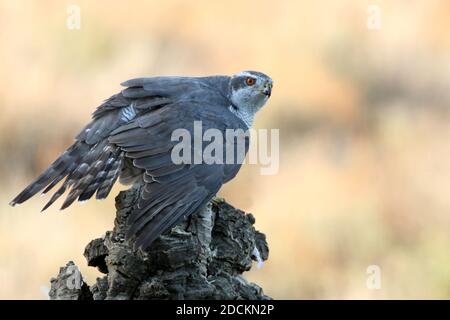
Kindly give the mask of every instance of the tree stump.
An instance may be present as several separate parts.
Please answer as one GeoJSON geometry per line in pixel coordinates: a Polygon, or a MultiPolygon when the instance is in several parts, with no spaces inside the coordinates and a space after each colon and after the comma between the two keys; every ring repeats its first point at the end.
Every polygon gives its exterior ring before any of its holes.
{"type": "Polygon", "coordinates": [[[93,240],[86,246],[84,254],[89,266],[95,267],[106,276],[97,279],[95,284],[87,286],[79,270],[72,261],[61,268],[58,276],[51,279],[51,289],[49,294],[51,299],[93,300],[116,299],[269,299],[258,285],[249,282],[242,276],[243,272],[251,269],[253,260],[260,264],[269,257],[265,235],[254,229],[255,220],[252,214],[247,214],[231,206],[221,199],[215,198],[207,206],[160,237],[145,251],[135,250],[124,238],[127,228],[127,219],[139,194],[140,187],[136,186],[126,191],[122,191],[116,198],[117,215],[114,230],[106,232],[104,237],[93,240]]]}

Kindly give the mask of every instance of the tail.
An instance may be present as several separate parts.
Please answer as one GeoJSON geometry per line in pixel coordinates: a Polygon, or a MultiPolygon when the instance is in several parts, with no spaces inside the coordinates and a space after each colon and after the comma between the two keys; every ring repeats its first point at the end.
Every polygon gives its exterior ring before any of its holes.
{"type": "Polygon", "coordinates": [[[60,210],[67,208],[78,198],[79,201],[85,201],[89,199],[97,192],[96,199],[102,199],[106,198],[118,177],[122,167],[123,157],[123,152],[118,148],[109,144],[107,140],[103,140],[94,145],[90,145],[81,141],[77,141],[70,147],[56,160],[32,183],[28,186],[16,197],[10,203],[11,207],[24,202],[42,190],[44,194],[48,193],[52,188],[62,180],[66,178],[63,184],[53,195],[49,202],[43,207],[42,212],[55,202],[67,189],[71,189],[60,210]]]}

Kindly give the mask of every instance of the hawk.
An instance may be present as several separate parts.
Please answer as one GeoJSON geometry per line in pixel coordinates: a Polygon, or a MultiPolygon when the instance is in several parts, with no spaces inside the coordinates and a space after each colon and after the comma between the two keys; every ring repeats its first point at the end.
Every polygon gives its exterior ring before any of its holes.
{"type": "MultiPolygon", "coordinates": [[[[92,113],[92,121],[86,125],[76,137],[74,143],[33,182],[11,201],[12,206],[22,203],[41,191],[44,195],[65,178],[62,184],[42,210],[46,209],[68,190],[68,194],[61,208],[65,209],[76,200],[85,201],[96,195],[96,199],[106,199],[117,179],[124,184],[142,184],[139,198],[129,218],[130,228],[126,238],[133,238],[137,247],[146,248],[160,235],[202,207],[216,194],[223,184],[234,178],[241,167],[241,163],[173,163],[172,152],[176,142],[171,137],[174,130],[182,128],[193,133],[194,121],[200,121],[204,130],[211,128],[217,129],[224,134],[227,129],[241,129],[246,131],[251,127],[256,113],[267,101],[271,94],[272,79],[261,72],[245,71],[231,76],[183,77],[174,76],[137,78],[122,82],[125,89],[106,100],[92,113]]],[[[248,136],[245,145],[245,154],[248,149],[248,136]]]]}

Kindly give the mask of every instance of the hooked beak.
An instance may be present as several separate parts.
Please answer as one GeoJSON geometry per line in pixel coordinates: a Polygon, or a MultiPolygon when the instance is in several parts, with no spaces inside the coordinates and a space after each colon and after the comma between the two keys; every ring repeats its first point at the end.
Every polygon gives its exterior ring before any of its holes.
{"type": "Polygon", "coordinates": [[[271,83],[267,81],[264,85],[263,94],[267,96],[268,97],[272,96],[271,95],[272,87],[272,83],[271,83]]]}

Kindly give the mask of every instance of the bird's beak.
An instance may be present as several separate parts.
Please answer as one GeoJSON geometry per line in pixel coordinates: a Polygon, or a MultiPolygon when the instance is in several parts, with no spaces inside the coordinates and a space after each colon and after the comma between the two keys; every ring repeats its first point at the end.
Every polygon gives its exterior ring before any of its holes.
{"type": "Polygon", "coordinates": [[[272,87],[272,82],[271,84],[268,80],[264,85],[263,94],[267,96],[268,97],[272,96],[271,95],[272,87]]]}

